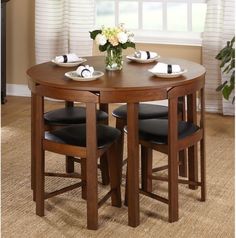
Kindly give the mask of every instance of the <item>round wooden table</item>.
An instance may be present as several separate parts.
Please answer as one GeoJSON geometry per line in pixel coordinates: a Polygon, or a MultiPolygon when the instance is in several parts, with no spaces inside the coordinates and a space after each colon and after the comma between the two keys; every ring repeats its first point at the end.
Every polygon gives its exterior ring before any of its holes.
{"type": "MultiPolygon", "coordinates": [[[[153,67],[157,63],[142,64],[131,62],[126,59],[124,61],[123,69],[119,71],[105,71],[105,58],[101,56],[86,57],[88,65],[93,66],[95,70],[104,72],[104,76],[93,81],[85,82],[74,81],[68,78],[64,75],[66,72],[75,70],[76,67],[69,68],[57,66],[51,62],[40,64],[32,67],[27,72],[30,77],[29,86],[32,92],[32,130],[39,130],[37,125],[41,119],[36,119],[43,114],[40,108],[41,100],[37,99],[38,96],[34,89],[38,85],[46,86],[48,89],[43,96],[68,100],[70,94],[73,100],[83,91],[93,92],[99,95],[99,103],[103,104],[116,103],[127,103],[127,124],[129,131],[127,138],[128,166],[129,171],[128,176],[128,225],[135,227],[139,225],[139,152],[138,127],[138,103],[148,101],[162,100],[167,98],[168,89],[193,83],[205,77],[205,68],[199,64],[181,59],[169,58],[160,58],[159,61],[171,64],[179,64],[182,69],[187,69],[187,72],[178,78],[162,78],[154,76],[147,70],[153,67]],[[68,91],[67,97],[63,97],[63,94],[53,93],[53,89],[68,91]]],[[[196,108],[193,108],[193,117],[196,117],[196,108]]],[[[35,135],[39,137],[43,134],[38,131],[35,135]]],[[[37,144],[35,150],[40,150],[39,146],[37,144]]]]}

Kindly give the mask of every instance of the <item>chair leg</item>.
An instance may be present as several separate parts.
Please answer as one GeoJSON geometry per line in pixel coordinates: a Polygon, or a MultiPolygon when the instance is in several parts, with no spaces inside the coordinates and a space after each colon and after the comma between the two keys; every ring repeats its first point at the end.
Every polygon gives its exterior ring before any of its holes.
{"type": "Polygon", "coordinates": [[[87,157],[86,164],[86,178],[87,198],[87,228],[90,230],[97,230],[98,228],[98,192],[97,173],[97,161],[96,154],[91,155],[93,156],[87,157]]]}
{"type": "Polygon", "coordinates": [[[108,164],[108,160],[107,155],[105,152],[100,158],[100,167],[102,179],[102,184],[104,185],[108,185],[110,182],[109,173],[108,164]]]}
{"type": "Polygon", "coordinates": [[[108,154],[108,163],[110,178],[110,182],[112,194],[111,196],[112,206],[121,207],[121,192],[120,188],[121,182],[121,174],[120,170],[122,169],[122,162],[117,154],[117,147],[118,149],[117,143],[114,143],[109,149],[107,152],[108,154]]]}
{"type": "Polygon", "coordinates": [[[179,219],[178,204],[178,168],[177,155],[176,158],[170,158],[170,154],[169,156],[168,167],[168,188],[169,206],[169,222],[174,222],[178,220],[179,219]]]}
{"type": "Polygon", "coordinates": [[[86,158],[81,158],[81,172],[82,188],[82,198],[86,200],[87,198],[87,194],[86,179],[86,158]]]}
{"type": "MultiPolygon", "coordinates": [[[[117,150],[120,158],[121,158],[121,161],[123,161],[123,157],[124,143],[124,127],[126,123],[126,121],[118,118],[116,118],[116,128],[120,130],[121,131],[121,135],[118,140],[117,142],[118,146],[117,150]]],[[[121,168],[121,172],[120,176],[122,177],[122,170],[121,168]]]]}
{"type": "Polygon", "coordinates": [[[203,138],[200,143],[200,154],[201,158],[200,158],[201,174],[201,201],[206,201],[206,181],[205,183],[206,179],[206,170],[205,166],[206,168],[205,157],[205,143],[203,138]]]}
{"type": "Polygon", "coordinates": [[[125,192],[124,205],[127,206],[128,206],[128,181],[127,183],[128,179],[128,167],[127,165],[126,173],[125,188],[125,192]]]}
{"type": "MultiPolygon", "coordinates": [[[[35,194],[36,192],[35,185],[36,187],[35,183],[36,183],[35,179],[36,181],[36,173],[35,169],[36,171],[35,164],[35,156],[34,152],[31,152],[31,188],[33,192],[33,201],[36,201],[36,194],[35,194]]],[[[33,150],[36,148],[32,146],[31,145],[31,150],[33,150]]]]}
{"type": "Polygon", "coordinates": [[[152,149],[144,146],[141,146],[141,174],[142,190],[146,191],[147,192],[152,192],[152,177],[151,179],[152,173],[152,149]]]}
{"type": "Polygon", "coordinates": [[[74,171],[74,164],[73,157],[71,156],[66,156],[66,173],[73,173],[74,171]]]}
{"type": "Polygon", "coordinates": [[[45,152],[39,149],[36,162],[36,171],[35,169],[36,175],[36,183],[35,190],[36,208],[36,214],[40,216],[44,216],[44,197],[45,191],[44,193],[45,181],[44,173],[45,169],[45,152]]]}
{"type": "MultiPolygon", "coordinates": [[[[187,151],[186,149],[184,150],[179,152],[179,160],[180,164],[179,167],[179,176],[183,177],[187,177],[187,151]]],[[[180,97],[178,101],[178,107],[179,111],[178,116],[178,120],[183,121],[181,120],[186,121],[186,98],[184,97],[180,97]]]]}
{"type": "Polygon", "coordinates": [[[179,152],[179,163],[180,161],[179,170],[179,176],[183,177],[187,177],[187,150],[183,150],[179,152]]]}
{"type": "MultiPolygon", "coordinates": [[[[108,164],[108,160],[107,155],[105,152],[100,158],[100,167],[102,179],[102,184],[104,185],[108,185],[110,182],[109,173],[108,164]]],[[[108,104],[100,104],[99,106],[100,110],[101,110],[107,113],[108,115],[109,113],[109,108],[108,104]]],[[[100,122],[100,123],[108,125],[109,124],[109,120],[108,118],[106,119],[102,122],[100,122]]]]}
{"type": "MultiPolygon", "coordinates": [[[[189,168],[188,166],[189,172],[189,181],[192,181],[197,182],[198,180],[198,161],[197,157],[198,155],[197,148],[197,144],[193,145],[194,146],[189,147],[188,152],[188,162],[189,168]]],[[[189,185],[189,188],[193,190],[195,190],[199,187],[194,185],[189,185]]]]}

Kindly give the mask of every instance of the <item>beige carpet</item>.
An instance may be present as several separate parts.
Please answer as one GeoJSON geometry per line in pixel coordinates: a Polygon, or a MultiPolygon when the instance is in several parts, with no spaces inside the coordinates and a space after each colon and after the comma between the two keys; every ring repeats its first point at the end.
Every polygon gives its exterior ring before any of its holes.
{"type": "MultiPolygon", "coordinates": [[[[80,188],[45,201],[46,207],[45,217],[41,218],[35,215],[35,205],[32,199],[32,192],[30,188],[30,98],[9,97],[7,103],[2,106],[2,148],[1,152],[2,158],[1,162],[2,172],[2,237],[23,237],[95,237],[99,238],[104,237],[156,237],[160,238],[173,237],[180,238],[184,237],[189,238],[234,237],[234,137],[234,118],[208,114],[207,118],[206,142],[207,168],[207,201],[203,203],[198,200],[200,196],[200,189],[193,191],[188,189],[186,185],[179,185],[179,192],[180,220],[174,224],[167,223],[167,205],[161,203],[140,195],[140,212],[141,222],[139,227],[133,229],[127,225],[127,209],[124,205],[121,209],[110,206],[110,200],[99,209],[99,231],[87,231],[86,226],[86,203],[81,198],[80,188]]],[[[46,166],[48,170],[64,171],[64,158],[48,152],[46,166]]],[[[48,190],[60,187],[73,181],[62,179],[53,180],[49,179],[46,184],[48,190]]],[[[166,183],[156,182],[154,187],[164,194],[167,189],[166,183]]],[[[156,163],[165,163],[165,156],[155,152],[156,163]]],[[[46,104],[48,109],[64,105],[60,103],[51,102],[46,104]]],[[[104,193],[104,188],[100,184],[99,189],[100,195],[104,193]]],[[[125,188],[122,184],[122,193],[125,188]]]]}

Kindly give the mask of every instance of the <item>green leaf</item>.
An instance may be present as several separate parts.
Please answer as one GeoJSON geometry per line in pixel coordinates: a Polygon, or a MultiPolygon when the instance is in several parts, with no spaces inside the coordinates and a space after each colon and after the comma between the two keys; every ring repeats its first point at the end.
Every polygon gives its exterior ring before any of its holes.
{"type": "Polygon", "coordinates": [[[227,85],[226,84],[222,91],[223,97],[227,100],[229,100],[229,97],[232,92],[234,88],[231,84],[230,86],[227,85]]]}
{"type": "Polygon", "coordinates": [[[94,40],[98,34],[102,33],[102,31],[100,30],[93,30],[95,31],[91,31],[90,34],[90,38],[94,40]]]}
{"type": "Polygon", "coordinates": [[[231,56],[234,60],[235,56],[235,50],[232,50],[231,56]]]}
{"type": "Polygon", "coordinates": [[[221,91],[227,83],[229,81],[226,81],[220,85],[216,88],[216,91],[221,91]]]}
{"type": "Polygon", "coordinates": [[[235,36],[234,36],[231,41],[231,43],[234,43],[235,41],[235,36]]]}
{"type": "Polygon", "coordinates": [[[129,47],[135,48],[135,43],[131,42],[126,42],[126,43],[121,45],[123,49],[125,49],[129,47]]]}
{"type": "Polygon", "coordinates": [[[102,52],[106,51],[109,45],[107,42],[105,45],[99,45],[99,50],[102,52]]]}
{"type": "Polygon", "coordinates": [[[231,88],[227,85],[226,84],[222,91],[222,93],[223,97],[227,100],[229,100],[229,96],[232,90],[229,89],[231,88]]]}
{"type": "Polygon", "coordinates": [[[235,59],[232,59],[231,64],[232,67],[235,68],[235,59]]]}
{"type": "Polygon", "coordinates": [[[232,44],[230,44],[232,48],[235,42],[235,37],[233,37],[230,43],[232,44]]]}
{"type": "Polygon", "coordinates": [[[228,73],[230,70],[230,65],[228,65],[224,68],[223,73],[228,73]]]}
{"type": "Polygon", "coordinates": [[[230,78],[230,82],[233,86],[235,83],[235,71],[233,71],[231,76],[230,78]]]}
{"type": "Polygon", "coordinates": [[[228,48],[226,47],[224,47],[216,56],[215,58],[219,60],[223,60],[222,59],[228,51],[228,48]]]}

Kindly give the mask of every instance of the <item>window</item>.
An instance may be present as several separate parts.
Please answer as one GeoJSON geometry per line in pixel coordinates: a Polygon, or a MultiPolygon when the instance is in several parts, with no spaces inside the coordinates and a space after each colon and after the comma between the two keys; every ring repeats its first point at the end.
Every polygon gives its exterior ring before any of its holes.
{"type": "Polygon", "coordinates": [[[135,38],[137,42],[180,44],[201,45],[201,33],[204,28],[206,9],[206,0],[96,0],[96,20],[95,24],[97,28],[102,25],[109,26],[117,25],[120,23],[125,23],[125,27],[131,30],[135,33],[135,38]]]}

